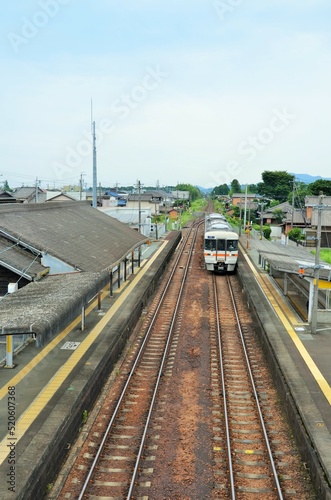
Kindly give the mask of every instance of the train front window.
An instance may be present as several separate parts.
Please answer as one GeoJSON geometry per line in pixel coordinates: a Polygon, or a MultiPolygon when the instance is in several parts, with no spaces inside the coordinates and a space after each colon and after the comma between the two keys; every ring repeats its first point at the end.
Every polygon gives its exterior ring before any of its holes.
{"type": "Polygon", "coordinates": [[[215,251],[216,249],[216,240],[214,239],[205,239],[205,250],[210,251],[215,251]]]}
{"type": "Polygon", "coordinates": [[[238,246],[238,241],[236,240],[228,240],[227,243],[227,248],[229,251],[233,251],[237,250],[238,246]]]}
{"type": "Polygon", "coordinates": [[[218,239],[217,242],[217,250],[220,251],[224,251],[225,249],[225,240],[221,239],[218,239]]]}

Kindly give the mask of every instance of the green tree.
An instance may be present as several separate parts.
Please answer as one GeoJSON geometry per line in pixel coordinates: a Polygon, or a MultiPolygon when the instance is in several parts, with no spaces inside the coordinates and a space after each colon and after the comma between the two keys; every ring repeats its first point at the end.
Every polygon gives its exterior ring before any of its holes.
{"type": "Polygon", "coordinates": [[[293,197],[294,199],[294,207],[297,208],[302,208],[305,204],[305,197],[311,195],[310,186],[303,182],[297,181],[294,182],[293,190],[292,192],[288,194],[288,198],[287,200],[292,206],[293,197]]]}
{"type": "Polygon", "coordinates": [[[262,176],[263,182],[258,183],[258,193],[265,196],[269,198],[273,198],[281,202],[286,201],[290,192],[292,192],[292,188],[294,179],[293,175],[289,174],[285,171],[263,171],[262,176]]]}
{"type": "Polygon", "coordinates": [[[212,196],[227,195],[228,195],[230,190],[228,185],[225,183],[223,184],[218,186],[213,189],[211,193],[212,196]]]}
{"type": "Polygon", "coordinates": [[[292,228],[288,233],[289,239],[296,242],[304,238],[304,236],[300,228],[292,228]]]}
{"type": "Polygon", "coordinates": [[[258,193],[258,186],[255,184],[249,184],[248,187],[248,193],[249,193],[253,194],[258,193]]]}
{"type": "Polygon", "coordinates": [[[10,188],[7,180],[6,179],[3,183],[2,190],[3,188],[3,191],[11,192],[14,191],[10,188]]]}
{"type": "Polygon", "coordinates": [[[285,217],[285,213],[280,209],[276,209],[273,211],[273,215],[275,218],[275,222],[280,225],[285,217]]]}
{"type": "Polygon", "coordinates": [[[236,193],[241,193],[241,186],[238,180],[237,179],[233,179],[231,182],[231,188],[230,190],[231,194],[236,193]]]}
{"type": "Polygon", "coordinates": [[[329,180],[319,179],[314,182],[308,185],[310,193],[314,196],[318,196],[321,191],[322,191],[324,195],[331,196],[331,181],[329,180]]]}
{"type": "Polygon", "coordinates": [[[271,230],[270,226],[264,226],[263,229],[263,235],[266,239],[270,240],[271,230]]]}

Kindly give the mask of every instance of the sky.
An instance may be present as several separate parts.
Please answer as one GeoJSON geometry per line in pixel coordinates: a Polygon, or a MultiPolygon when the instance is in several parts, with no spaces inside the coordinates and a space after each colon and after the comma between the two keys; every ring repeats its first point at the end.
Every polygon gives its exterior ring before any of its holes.
{"type": "Polygon", "coordinates": [[[112,186],[143,185],[164,187],[184,182],[208,188],[238,180],[241,184],[261,182],[263,170],[278,170],[331,178],[329,146],[331,126],[331,0],[87,0],[12,0],[3,3],[0,21],[1,44],[0,59],[1,76],[0,185],[6,179],[11,188],[36,185],[58,189],[66,185],[78,185],[82,178],[84,186],[91,187],[93,181],[92,122],[94,123],[97,151],[97,185],[112,186]]]}

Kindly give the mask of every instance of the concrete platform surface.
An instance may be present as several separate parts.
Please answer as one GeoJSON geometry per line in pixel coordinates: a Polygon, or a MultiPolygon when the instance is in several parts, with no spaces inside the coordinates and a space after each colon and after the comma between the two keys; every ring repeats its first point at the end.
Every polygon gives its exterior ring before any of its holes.
{"type": "MultiPolygon", "coordinates": [[[[248,242],[246,234],[240,237],[240,251],[239,274],[246,292],[249,305],[256,318],[257,326],[261,332],[261,339],[265,346],[265,350],[270,359],[270,364],[275,373],[275,380],[282,395],[284,406],[292,423],[295,422],[295,433],[307,465],[314,479],[319,499],[331,498],[331,364],[330,360],[331,346],[331,324],[317,323],[316,335],[311,333],[311,325],[301,319],[275,282],[261,265],[258,251],[269,245],[271,253],[274,245],[280,244],[265,241],[261,242],[258,237],[250,237],[248,242]]],[[[285,246],[282,252],[286,252],[285,246]]]]}

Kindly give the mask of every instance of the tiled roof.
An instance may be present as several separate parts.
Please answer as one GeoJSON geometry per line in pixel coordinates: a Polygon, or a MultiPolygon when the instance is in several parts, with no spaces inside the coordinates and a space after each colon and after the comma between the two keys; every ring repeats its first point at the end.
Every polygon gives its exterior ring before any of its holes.
{"type": "Polygon", "coordinates": [[[0,234],[7,238],[18,240],[42,252],[46,252],[66,263],[82,271],[97,272],[110,268],[122,260],[124,256],[144,242],[147,238],[113,218],[102,213],[96,209],[91,207],[88,202],[49,202],[42,204],[13,204],[0,206],[0,234]]]}
{"type": "Polygon", "coordinates": [[[46,277],[39,281],[35,281],[11,294],[7,294],[0,302],[0,332],[5,333],[33,332],[37,334],[42,346],[43,338],[57,333],[81,313],[82,306],[87,304],[109,281],[108,270],[115,266],[133,250],[147,240],[147,238],[113,218],[92,207],[88,202],[50,202],[39,204],[17,204],[0,206],[0,252],[0,256],[6,256],[6,265],[13,264],[12,269],[16,270],[29,266],[30,275],[45,271],[44,267],[33,262],[34,255],[44,252],[84,272],[75,272],[46,277]],[[9,245],[19,243],[19,248],[9,245]]]}
{"type": "MultiPolygon", "coordinates": [[[[14,193],[15,198],[18,199],[23,200],[28,198],[33,194],[35,194],[36,190],[36,188],[34,187],[22,186],[24,187],[17,188],[14,193]]],[[[40,194],[44,192],[42,189],[38,188],[38,193],[40,194]]]]}
{"type": "Polygon", "coordinates": [[[49,276],[43,280],[34,282],[7,296],[4,300],[0,301],[0,328],[3,333],[36,333],[45,336],[57,333],[62,327],[70,322],[81,310],[82,305],[92,299],[105,283],[107,273],[73,273],[69,275],[49,276]]]}

